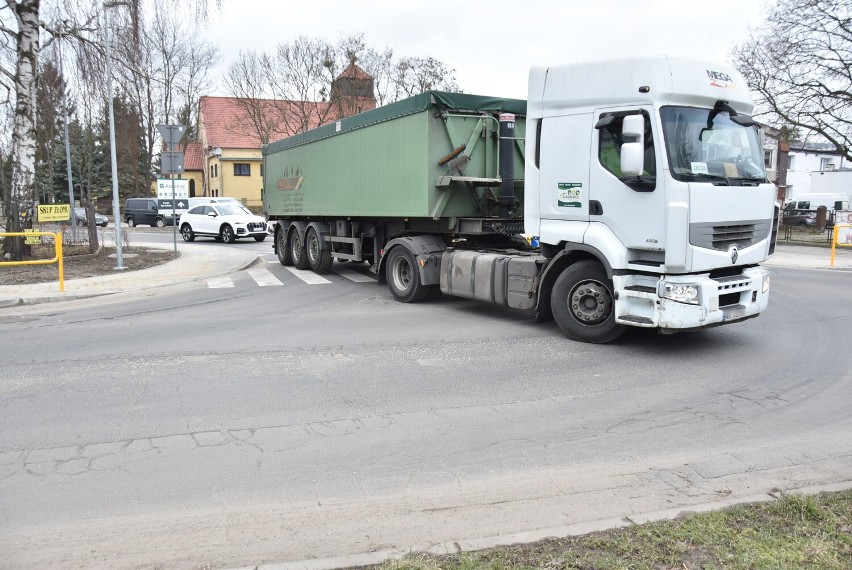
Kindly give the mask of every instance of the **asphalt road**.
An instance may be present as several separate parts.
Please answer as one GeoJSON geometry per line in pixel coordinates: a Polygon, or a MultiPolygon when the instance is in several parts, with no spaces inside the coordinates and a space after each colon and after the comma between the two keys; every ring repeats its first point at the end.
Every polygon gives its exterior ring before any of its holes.
{"type": "MultiPolygon", "coordinates": [[[[847,344],[852,335],[851,273],[773,268],[771,308],[759,319],[693,334],[662,336],[638,330],[605,347],[566,341],[552,323],[536,324],[530,315],[454,298],[410,306],[394,302],[386,288],[331,273],[327,283],[309,284],[273,261],[236,274],[223,289],[199,282],[135,294],[0,311],[5,333],[0,358],[0,567],[93,566],[233,567],[447,543],[582,523],[605,524],[630,516],[764,494],[772,490],[848,481],[852,472],[852,357],[847,344]],[[270,273],[279,285],[259,286],[257,269],[270,273]]],[[[271,259],[270,243],[239,242],[233,246],[256,249],[271,259]]],[[[345,268],[366,275],[366,266],[345,268]]]]}

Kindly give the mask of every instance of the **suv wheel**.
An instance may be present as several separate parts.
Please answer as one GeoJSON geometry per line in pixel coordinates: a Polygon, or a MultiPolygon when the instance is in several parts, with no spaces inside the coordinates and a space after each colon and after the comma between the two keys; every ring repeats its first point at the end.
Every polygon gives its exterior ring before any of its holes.
{"type": "Polygon", "coordinates": [[[127,217],[126,222],[129,227],[135,227],[135,221],[133,217],[127,217]]]}

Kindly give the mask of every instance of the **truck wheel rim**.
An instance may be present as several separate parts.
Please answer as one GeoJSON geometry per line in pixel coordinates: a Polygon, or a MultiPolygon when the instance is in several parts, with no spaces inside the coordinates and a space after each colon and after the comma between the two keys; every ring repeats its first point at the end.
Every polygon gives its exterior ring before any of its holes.
{"type": "Polygon", "coordinates": [[[291,239],[291,254],[294,260],[298,261],[300,257],[301,249],[301,243],[298,235],[295,231],[291,239]]]}
{"type": "Polygon", "coordinates": [[[411,266],[404,257],[398,257],[393,266],[392,276],[395,287],[400,291],[406,291],[411,287],[412,279],[411,266]]]}
{"type": "Polygon", "coordinates": [[[610,316],[612,309],[612,297],[607,286],[597,281],[585,281],[576,285],[571,291],[569,302],[571,313],[576,320],[582,324],[595,325],[602,323],[610,316]]]}
{"type": "Polygon", "coordinates": [[[308,248],[307,252],[309,261],[315,263],[318,258],[319,251],[319,245],[317,239],[313,233],[308,240],[308,248]]]}

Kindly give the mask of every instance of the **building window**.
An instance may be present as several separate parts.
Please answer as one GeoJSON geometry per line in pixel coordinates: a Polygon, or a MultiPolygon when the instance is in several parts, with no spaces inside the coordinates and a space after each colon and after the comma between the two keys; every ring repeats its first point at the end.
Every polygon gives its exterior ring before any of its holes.
{"type": "Polygon", "coordinates": [[[209,168],[210,172],[210,177],[213,178],[215,177],[214,172],[214,166],[211,164],[209,168]]]}
{"type": "Polygon", "coordinates": [[[789,158],[788,163],[788,170],[794,170],[795,168],[795,156],[793,155],[789,155],[788,158],[789,158]]]}
{"type": "Polygon", "coordinates": [[[214,177],[218,177],[218,163],[216,164],[214,164],[214,177]]]}
{"type": "Polygon", "coordinates": [[[260,176],[263,177],[264,175],[264,170],[263,163],[261,163],[260,166],[260,176]]]}
{"type": "Polygon", "coordinates": [[[250,164],[246,163],[234,163],[234,176],[250,176],[250,164]]]}
{"type": "Polygon", "coordinates": [[[773,167],[772,154],[772,150],[764,150],[764,165],[766,169],[772,169],[773,167]]]}
{"type": "Polygon", "coordinates": [[[820,171],[831,171],[835,169],[835,164],[831,158],[821,158],[820,165],[820,171]]]}

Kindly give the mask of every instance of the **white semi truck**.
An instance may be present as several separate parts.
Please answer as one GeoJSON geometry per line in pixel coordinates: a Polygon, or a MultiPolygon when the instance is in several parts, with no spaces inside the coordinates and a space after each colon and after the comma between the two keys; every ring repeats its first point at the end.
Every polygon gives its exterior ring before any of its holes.
{"type": "Polygon", "coordinates": [[[563,332],[575,341],[612,342],[629,327],[642,327],[666,333],[701,329],[755,317],[768,306],[769,276],[760,264],[774,252],[780,209],[763,167],[761,134],[750,115],[753,106],[746,83],[736,71],[721,65],[662,56],[532,68],[527,102],[431,91],[264,147],[264,209],[275,228],[275,248],[281,262],[324,273],[333,260],[367,261],[400,302],[422,301],[438,292],[534,311],[540,319],[554,318],[563,332]]]}

